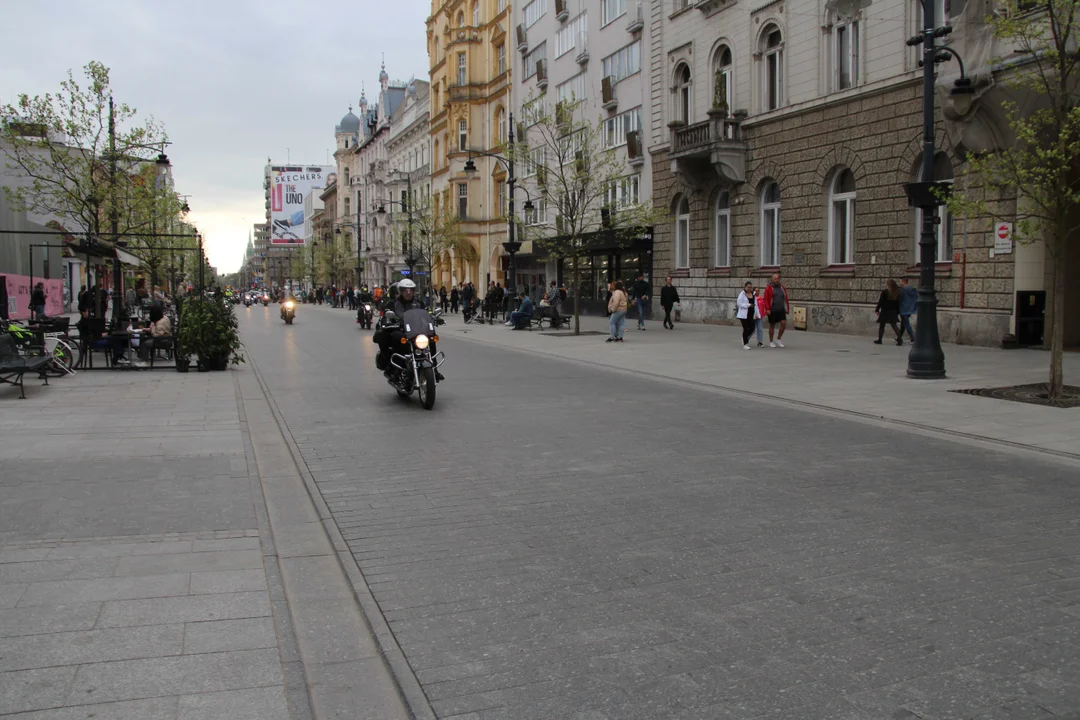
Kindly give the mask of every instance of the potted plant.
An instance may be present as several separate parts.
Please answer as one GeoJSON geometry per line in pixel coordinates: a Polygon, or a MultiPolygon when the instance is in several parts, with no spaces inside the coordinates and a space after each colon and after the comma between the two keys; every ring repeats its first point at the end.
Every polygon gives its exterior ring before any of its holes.
{"type": "Polygon", "coordinates": [[[227,369],[230,360],[234,365],[245,361],[239,351],[242,346],[239,335],[237,321],[231,305],[220,295],[188,300],[185,304],[179,330],[178,340],[186,357],[193,353],[197,356],[199,371],[227,369]]]}
{"type": "Polygon", "coordinates": [[[706,113],[714,118],[726,118],[729,113],[729,106],[726,95],[726,81],[722,72],[718,70],[715,74],[714,83],[714,96],[712,106],[706,113]]]}

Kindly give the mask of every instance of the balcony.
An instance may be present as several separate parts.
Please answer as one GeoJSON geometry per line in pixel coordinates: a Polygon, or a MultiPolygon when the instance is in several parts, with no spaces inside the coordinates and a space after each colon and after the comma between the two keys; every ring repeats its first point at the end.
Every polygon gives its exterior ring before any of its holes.
{"type": "Polygon", "coordinates": [[[687,126],[673,125],[671,129],[671,171],[690,187],[701,188],[717,180],[726,183],[745,183],[747,147],[741,136],[741,122],[746,115],[742,111],[732,116],[723,116],[718,113],[711,113],[709,120],[687,126]]]}
{"type": "Polygon", "coordinates": [[[453,84],[448,87],[448,97],[450,102],[461,102],[473,99],[479,99],[483,97],[485,88],[484,84],[453,84]]]}

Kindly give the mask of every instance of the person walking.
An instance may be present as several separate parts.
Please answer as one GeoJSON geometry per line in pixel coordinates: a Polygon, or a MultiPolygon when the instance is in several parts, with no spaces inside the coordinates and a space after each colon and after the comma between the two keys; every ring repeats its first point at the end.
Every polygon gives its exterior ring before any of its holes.
{"type": "Polygon", "coordinates": [[[873,342],[879,345],[883,344],[883,338],[886,325],[890,325],[895,334],[895,341],[898,346],[903,346],[902,333],[898,323],[900,311],[900,301],[901,293],[897,282],[891,278],[886,282],[886,286],[879,297],[875,310],[878,316],[879,330],[878,339],[873,342]]]}
{"type": "Polygon", "coordinates": [[[763,327],[764,319],[767,314],[767,308],[762,293],[755,288],[754,291],[755,303],[758,309],[758,315],[755,324],[757,339],[757,347],[761,348],[764,347],[763,340],[763,327]]]}
{"type": "Polygon", "coordinates": [[[460,298],[458,286],[452,286],[449,297],[450,305],[450,312],[454,314],[458,313],[458,309],[460,298]]]}
{"type": "Polygon", "coordinates": [[[760,317],[760,312],[757,305],[756,296],[752,282],[747,280],[742,291],[737,298],[737,316],[742,325],[742,339],[743,349],[750,350],[749,341],[755,330],[756,322],[760,317]]]}
{"type": "Polygon", "coordinates": [[[782,338],[786,328],[786,318],[790,310],[790,298],[785,286],[781,282],[780,274],[776,273],[772,276],[771,283],[765,288],[764,303],[768,313],[770,347],[777,348],[783,348],[782,338]]]}
{"type": "Polygon", "coordinates": [[[47,295],[45,291],[45,286],[43,282],[38,282],[32,291],[30,308],[35,319],[40,320],[46,319],[46,303],[47,295]]]}
{"type": "Polygon", "coordinates": [[[439,300],[440,306],[443,312],[447,312],[449,301],[448,293],[444,284],[439,290],[439,300]]]}
{"type": "Polygon", "coordinates": [[[905,331],[908,335],[910,341],[913,345],[915,341],[915,337],[911,321],[911,316],[917,313],[917,305],[918,293],[917,289],[911,286],[907,277],[902,277],[899,282],[900,287],[899,311],[901,322],[901,336],[905,331]]]}
{"type": "Polygon", "coordinates": [[[605,342],[622,342],[625,329],[627,312],[629,305],[629,300],[625,292],[621,281],[616,281],[608,302],[607,309],[609,313],[609,324],[610,336],[605,342]]]}
{"type": "Polygon", "coordinates": [[[632,293],[636,307],[638,316],[638,327],[639,331],[645,331],[645,320],[646,302],[648,301],[651,290],[649,283],[644,278],[643,274],[639,271],[633,284],[632,293]]]}
{"type": "Polygon", "coordinates": [[[672,309],[674,305],[680,303],[680,299],[677,290],[673,285],[671,276],[667,276],[665,285],[661,291],[661,305],[665,313],[663,326],[668,329],[673,330],[674,326],[671,316],[672,309]]]}

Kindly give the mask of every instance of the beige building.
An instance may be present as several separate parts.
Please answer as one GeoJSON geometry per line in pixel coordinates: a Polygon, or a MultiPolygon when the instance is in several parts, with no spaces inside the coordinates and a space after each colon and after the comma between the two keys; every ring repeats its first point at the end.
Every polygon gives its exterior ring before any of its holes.
{"type": "Polygon", "coordinates": [[[427,27],[430,79],[431,184],[435,209],[450,208],[459,216],[466,243],[447,258],[450,267],[439,267],[438,285],[472,281],[480,288],[490,280],[502,279],[504,252],[501,244],[507,240],[506,207],[506,170],[496,159],[480,155],[473,158],[477,171],[469,176],[463,170],[472,149],[497,154],[506,140],[509,113],[512,47],[512,13],[509,0],[433,0],[427,27]]]}
{"type": "MultiPolygon", "coordinates": [[[[920,179],[922,97],[918,50],[905,45],[921,23],[920,4],[909,0],[878,0],[856,17],[838,17],[817,1],[733,3],[662,0],[651,3],[648,35],[653,120],[649,137],[655,205],[670,209],[671,219],[655,228],[654,276],[673,275],[680,292],[684,320],[733,322],[735,298],[746,279],[760,286],[775,272],[781,272],[794,306],[805,310],[807,330],[870,334],[875,324],[873,307],[887,279],[907,276],[917,285],[918,211],[909,207],[901,184],[920,179]]],[[[942,341],[997,345],[1014,328],[1017,291],[1045,290],[1042,247],[994,249],[993,219],[965,220],[944,214],[939,225],[937,257],[939,320],[942,341]]],[[[960,177],[962,157],[954,140],[967,118],[946,122],[939,103],[936,180],[960,177]]],[[[971,2],[964,17],[949,20],[956,27],[985,27],[982,4],[971,2]]],[[[939,67],[939,83],[956,73],[954,61],[939,67]]],[[[1005,207],[1002,220],[1011,220],[1016,208],[1005,207]]]]}

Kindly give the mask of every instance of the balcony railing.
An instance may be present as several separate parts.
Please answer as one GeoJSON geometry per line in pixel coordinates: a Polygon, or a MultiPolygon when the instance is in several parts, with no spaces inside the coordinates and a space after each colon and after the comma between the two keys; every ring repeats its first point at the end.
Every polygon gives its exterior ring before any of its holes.
{"type": "Polygon", "coordinates": [[[730,141],[737,142],[741,141],[740,123],[738,119],[732,118],[717,118],[683,127],[675,128],[673,132],[673,146],[674,152],[690,151],[699,148],[703,149],[716,141],[730,141]]]}

